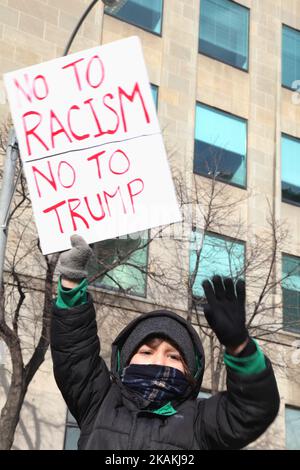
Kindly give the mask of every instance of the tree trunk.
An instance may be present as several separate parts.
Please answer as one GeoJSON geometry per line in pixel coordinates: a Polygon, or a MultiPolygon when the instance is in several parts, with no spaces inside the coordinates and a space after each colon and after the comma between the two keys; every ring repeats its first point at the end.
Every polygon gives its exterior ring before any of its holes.
{"type": "Polygon", "coordinates": [[[0,421],[0,450],[7,450],[11,449],[13,443],[15,431],[19,420],[19,415],[27,389],[24,379],[24,372],[22,356],[19,338],[5,325],[1,325],[1,333],[5,332],[6,340],[8,339],[7,344],[9,348],[13,367],[11,383],[7,395],[6,402],[1,412],[0,421]]]}
{"type": "Polygon", "coordinates": [[[8,390],[6,402],[1,412],[0,421],[0,450],[8,450],[12,447],[16,428],[20,417],[20,413],[29,384],[45,358],[45,355],[49,345],[52,295],[52,290],[53,276],[55,268],[59,255],[57,254],[52,257],[50,261],[47,258],[47,270],[45,279],[44,290],[43,323],[41,335],[37,346],[28,364],[24,367],[22,352],[17,330],[13,330],[5,323],[4,314],[4,295],[0,301],[0,321],[0,335],[8,346],[11,358],[12,370],[11,383],[8,390]]]}
{"type": "Polygon", "coordinates": [[[24,386],[22,382],[17,381],[14,385],[11,385],[8,394],[6,403],[1,412],[0,425],[0,450],[10,450],[13,444],[15,432],[19,419],[20,411],[23,404],[24,398],[27,390],[24,386]]]}

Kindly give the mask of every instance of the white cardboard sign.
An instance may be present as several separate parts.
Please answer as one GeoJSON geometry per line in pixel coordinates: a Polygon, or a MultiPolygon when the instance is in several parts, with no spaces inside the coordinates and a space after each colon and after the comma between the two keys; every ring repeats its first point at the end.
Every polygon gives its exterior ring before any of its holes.
{"type": "Polygon", "coordinates": [[[140,42],[136,36],[5,74],[4,78],[21,155],[29,187],[35,219],[43,253],[46,254],[70,248],[70,234],[79,233],[90,243],[181,220],[170,171],[150,87],[140,42]]]}

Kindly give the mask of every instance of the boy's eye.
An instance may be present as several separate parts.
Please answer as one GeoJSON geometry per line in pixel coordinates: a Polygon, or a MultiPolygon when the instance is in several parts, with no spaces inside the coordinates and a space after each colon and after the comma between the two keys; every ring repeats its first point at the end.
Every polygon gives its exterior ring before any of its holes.
{"type": "Polygon", "coordinates": [[[175,354],[171,354],[170,357],[171,359],[179,361],[181,360],[181,357],[175,354]]]}
{"type": "Polygon", "coordinates": [[[142,350],[141,349],[140,354],[144,354],[148,355],[152,353],[151,352],[150,350],[142,350]]]}

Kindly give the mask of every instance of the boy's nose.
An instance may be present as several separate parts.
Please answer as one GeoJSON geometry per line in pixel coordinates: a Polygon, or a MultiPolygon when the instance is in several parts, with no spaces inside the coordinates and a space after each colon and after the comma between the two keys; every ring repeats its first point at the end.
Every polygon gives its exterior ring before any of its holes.
{"type": "Polygon", "coordinates": [[[164,357],[160,354],[155,354],[152,359],[152,364],[157,365],[165,365],[165,361],[164,357]]]}

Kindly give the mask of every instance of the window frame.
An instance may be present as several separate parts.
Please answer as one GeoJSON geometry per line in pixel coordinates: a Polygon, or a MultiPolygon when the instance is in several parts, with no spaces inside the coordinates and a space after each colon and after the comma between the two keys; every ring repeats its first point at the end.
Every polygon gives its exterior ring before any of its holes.
{"type": "MultiPolygon", "coordinates": [[[[282,138],[285,137],[290,139],[293,140],[299,141],[299,150],[300,148],[300,138],[281,132],[281,150],[280,148],[281,156],[281,167],[280,165],[281,171],[281,202],[287,204],[292,205],[298,207],[300,207],[300,202],[298,203],[294,201],[291,201],[287,199],[284,199],[282,193],[282,164],[283,160],[282,145],[282,138]]],[[[300,182],[299,184],[299,190],[300,188],[300,182]]]]}
{"type": "Polygon", "coordinates": [[[251,35],[250,34],[251,14],[251,10],[249,7],[245,6],[234,0],[228,0],[228,2],[230,2],[239,6],[247,10],[248,10],[248,16],[247,49],[247,68],[241,68],[233,64],[231,64],[225,61],[211,56],[204,52],[200,51],[200,31],[201,13],[201,9],[199,15],[198,36],[198,54],[200,54],[213,60],[215,60],[219,62],[235,69],[243,72],[249,74],[250,66],[250,39],[251,35]]]}
{"type": "MultiPolygon", "coordinates": [[[[145,274],[145,286],[142,294],[138,293],[135,291],[124,293],[120,288],[112,286],[100,285],[102,284],[96,285],[94,282],[92,285],[93,288],[98,289],[102,289],[106,291],[116,293],[120,295],[123,295],[127,297],[135,297],[141,299],[146,299],[148,294],[148,276],[149,275],[145,274]]],[[[146,253],[146,262],[145,266],[147,271],[147,269],[149,264],[149,243],[146,248],[147,248],[146,253]]],[[[150,236],[150,229],[148,229],[148,240],[150,236]]]]}
{"type": "MultiPolygon", "coordinates": [[[[247,259],[246,252],[246,248],[247,244],[246,241],[225,235],[212,231],[206,231],[205,233],[203,229],[202,232],[204,232],[204,238],[206,234],[211,235],[216,238],[221,238],[221,239],[230,241],[232,243],[242,244],[244,248],[244,252],[243,261],[244,271],[242,272],[245,272],[246,260],[247,259]]],[[[200,299],[204,299],[206,297],[198,296],[199,300],[200,299]]],[[[189,253],[189,268],[190,266],[190,251],[189,253]]],[[[195,231],[201,232],[201,228],[195,231]]],[[[193,291],[193,287],[192,290],[192,294],[195,295],[193,291]]],[[[189,278],[190,276],[190,271],[189,269],[189,278]]],[[[223,274],[221,277],[224,278],[223,274]]],[[[197,277],[198,273],[198,271],[196,275],[197,277]]],[[[200,301],[202,304],[201,300],[200,301]]]]}
{"type": "MultiPolygon", "coordinates": [[[[295,31],[299,33],[299,39],[300,37],[300,30],[284,23],[282,23],[281,26],[282,26],[281,31],[281,64],[283,64],[283,31],[284,27],[288,28],[295,31]]],[[[282,66],[281,77],[281,87],[288,90],[294,92],[298,90],[293,88],[292,88],[284,84],[283,83],[283,68],[282,66]]],[[[299,79],[300,81],[300,78],[299,79]]]]}
{"type": "Polygon", "coordinates": [[[230,112],[220,108],[208,104],[201,101],[196,100],[195,112],[194,127],[194,142],[193,165],[193,174],[207,178],[213,181],[213,176],[203,173],[194,173],[195,151],[195,136],[197,123],[196,118],[196,111],[197,105],[202,105],[222,113],[227,114],[232,117],[245,121],[246,135],[246,140],[245,145],[246,151],[245,156],[246,160],[245,171],[245,185],[243,186],[238,184],[234,182],[224,180],[218,177],[215,177],[215,181],[225,184],[247,191],[248,187],[248,120],[243,117],[234,114],[230,112]]]}
{"type": "Polygon", "coordinates": [[[281,87],[289,91],[293,92],[297,92],[297,88],[291,88],[287,86],[282,84],[281,86],[283,86],[281,87]]]}
{"type": "Polygon", "coordinates": [[[212,397],[213,396],[211,390],[209,390],[205,388],[203,389],[201,386],[199,393],[198,392],[197,398],[202,400],[206,400],[212,397]]]}
{"type": "Polygon", "coordinates": [[[106,15],[111,17],[115,19],[123,22],[123,23],[131,25],[140,29],[151,34],[153,34],[158,37],[163,37],[163,31],[164,23],[163,25],[164,17],[164,6],[165,0],[160,0],[162,1],[161,16],[161,24],[160,33],[158,33],[142,26],[141,26],[135,22],[130,22],[122,18],[120,18],[110,13],[105,11],[105,7],[103,10],[106,15]]]}
{"type": "MultiPolygon", "coordinates": [[[[296,331],[292,329],[286,329],[285,325],[284,324],[284,313],[283,294],[283,289],[284,289],[282,281],[281,280],[282,298],[282,329],[285,333],[294,335],[299,336],[300,336],[300,312],[299,315],[299,324],[298,331],[296,331]]],[[[282,252],[281,255],[281,261],[282,265],[281,270],[281,274],[283,277],[283,258],[284,256],[298,260],[299,264],[299,270],[300,268],[300,256],[295,255],[284,252],[282,252]]],[[[296,292],[299,292],[299,297],[300,295],[300,290],[296,292]]]]}
{"type": "Polygon", "coordinates": [[[286,411],[287,409],[294,410],[298,411],[299,413],[299,424],[300,422],[300,407],[298,406],[291,405],[286,403],[285,406],[285,411],[284,415],[285,419],[285,449],[288,450],[300,450],[300,446],[298,449],[291,449],[287,447],[287,431],[286,433],[287,428],[286,411]]]}
{"type": "MultiPolygon", "coordinates": [[[[156,112],[158,112],[159,93],[159,89],[160,89],[159,85],[157,85],[151,82],[148,83],[150,83],[151,93],[152,91],[152,87],[154,87],[156,91],[156,102],[154,102],[156,108],[156,112]]],[[[153,97],[153,94],[152,95],[153,97]]]]}
{"type": "Polygon", "coordinates": [[[73,429],[78,429],[79,431],[79,437],[80,435],[80,429],[74,417],[73,417],[75,422],[72,422],[70,419],[71,413],[67,407],[67,409],[65,423],[65,428],[63,446],[63,450],[71,450],[66,448],[67,436],[68,429],[72,428],[73,429]]]}

